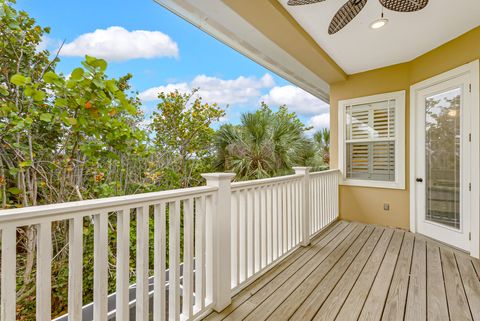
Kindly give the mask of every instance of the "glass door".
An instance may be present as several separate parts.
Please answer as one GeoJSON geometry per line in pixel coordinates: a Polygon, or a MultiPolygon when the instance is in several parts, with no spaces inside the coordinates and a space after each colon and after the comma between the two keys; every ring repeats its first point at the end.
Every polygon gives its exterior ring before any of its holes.
{"type": "Polygon", "coordinates": [[[465,250],[469,250],[469,215],[464,214],[468,213],[470,165],[469,136],[470,132],[468,82],[469,78],[465,76],[456,77],[418,91],[416,105],[416,131],[417,135],[415,143],[416,153],[416,207],[417,231],[438,240],[465,250]]]}
{"type": "Polygon", "coordinates": [[[425,110],[425,161],[426,171],[425,175],[426,197],[426,203],[425,220],[447,226],[454,229],[459,230],[461,225],[460,204],[461,189],[460,176],[461,165],[460,161],[461,145],[461,111],[462,87],[458,87],[426,97],[424,102],[425,110]]]}

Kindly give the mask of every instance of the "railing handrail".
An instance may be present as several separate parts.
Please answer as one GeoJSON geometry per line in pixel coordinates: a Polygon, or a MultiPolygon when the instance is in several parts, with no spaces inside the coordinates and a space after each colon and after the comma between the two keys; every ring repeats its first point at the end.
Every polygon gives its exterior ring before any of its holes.
{"type": "Polygon", "coordinates": [[[326,175],[332,173],[336,173],[340,172],[340,169],[331,169],[329,170],[320,171],[314,172],[310,172],[310,176],[315,176],[326,175]]]}
{"type": "Polygon", "coordinates": [[[241,181],[232,183],[232,190],[238,190],[236,189],[246,188],[257,187],[259,186],[282,182],[300,178],[304,176],[300,174],[291,174],[293,175],[280,176],[271,178],[259,179],[252,180],[246,181],[241,181]]]}
{"type": "Polygon", "coordinates": [[[12,221],[23,220],[33,218],[38,218],[44,216],[54,216],[58,214],[72,214],[78,212],[83,212],[93,210],[100,212],[105,209],[113,207],[131,206],[137,204],[142,204],[154,201],[161,201],[167,199],[173,199],[179,197],[190,197],[207,193],[216,192],[219,188],[210,186],[196,187],[155,192],[137,194],[113,197],[97,199],[78,201],[52,204],[26,207],[12,209],[0,210],[0,223],[6,223],[12,221]]]}

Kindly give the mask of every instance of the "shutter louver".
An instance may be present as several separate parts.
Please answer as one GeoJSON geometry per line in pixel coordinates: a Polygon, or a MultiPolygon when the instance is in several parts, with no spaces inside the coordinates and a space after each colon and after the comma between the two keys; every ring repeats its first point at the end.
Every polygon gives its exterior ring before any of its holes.
{"type": "Polygon", "coordinates": [[[382,181],[395,181],[395,108],[395,101],[383,101],[366,105],[350,106],[346,107],[347,127],[346,155],[347,165],[346,163],[347,178],[382,181]]]}

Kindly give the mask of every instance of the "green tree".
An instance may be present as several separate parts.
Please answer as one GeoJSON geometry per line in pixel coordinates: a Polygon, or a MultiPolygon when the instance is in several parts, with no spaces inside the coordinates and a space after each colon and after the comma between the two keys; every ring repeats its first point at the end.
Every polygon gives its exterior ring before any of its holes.
{"type": "Polygon", "coordinates": [[[304,134],[309,129],[298,118],[295,113],[289,113],[286,106],[281,106],[277,112],[273,112],[266,104],[262,104],[261,108],[253,113],[246,113],[241,115],[241,125],[223,125],[218,131],[216,144],[218,165],[222,170],[234,171],[239,179],[248,179],[263,178],[290,173],[294,165],[309,165],[313,156],[312,145],[304,134]]]}
{"type": "MultiPolygon", "coordinates": [[[[124,187],[132,185],[127,178],[134,176],[137,182],[142,175],[141,155],[145,152],[147,135],[137,127],[144,116],[139,111],[139,100],[128,95],[130,75],[117,79],[111,79],[106,74],[107,63],[101,59],[86,57],[82,67],[72,71],[69,77],[55,72],[58,57],[50,58],[50,52],[37,50],[42,38],[50,29],[40,27],[26,12],[14,10],[12,1],[0,1],[0,192],[1,208],[22,207],[123,194],[131,191],[124,187]],[[133,167],[135,174],[131,175],[133,167]]],[[[19,319],[34,319],[35,299],[35,250],[36,230],[34,226],[26,226],[18,229],[17,264],[19,278],[17,290],[18,314],[19,319]]],[[[65,220],[52,225],[54,242],[52,269],[54,284],[53,296],[54,316],[66,309],[66,288],[68,263],[66,250],[68,242],[68,227],[65,220]]],[[[87,274],[84,288],[90,291],[92,285],[87,274]]],[[[86,253],[85,260],[89,261],[94,253],[86,253]]],[[[85,249],[91,245],[86,238],[85,249]]],[[[86,232],[92,229],[87,226],[86,232]]]]}
{"type": "Polygon", "coordinates": [[[152,117],[152,126],[155,146],[163,165],[161,169],[163,176],[169,183],[167,188],[185,187],[198,185],[202,182],[200,174],[212,170],[213,145],[215,132],[211,125],[219,120],[226,113],[216,104],[204,103],[197,94],[198,90],[194,90],[190,93],[181,94],[177,91],[169,93],[159,93],[160,102],[157,106],[157,110],[152,117]]]}
{"type": "Polygon", "coordinates": [[[319,158],[322,165],[328,167],[330,162],[330,130],[325,128],[321,130],[314,133],[313,138],[316,153],[319,158]]]}

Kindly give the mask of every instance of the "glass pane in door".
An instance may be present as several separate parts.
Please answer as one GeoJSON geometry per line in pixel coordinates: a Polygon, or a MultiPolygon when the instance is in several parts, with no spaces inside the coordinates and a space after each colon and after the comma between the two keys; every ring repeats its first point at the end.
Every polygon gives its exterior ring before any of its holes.
{"type": "Polygon", "coordinates": [[[426,220],[445,225],[456,229],[460,228],[460,151],[460,124],[461,88],[457,88],[425,98],[426,118],[425,132],[426,152],[426,220]]]}

